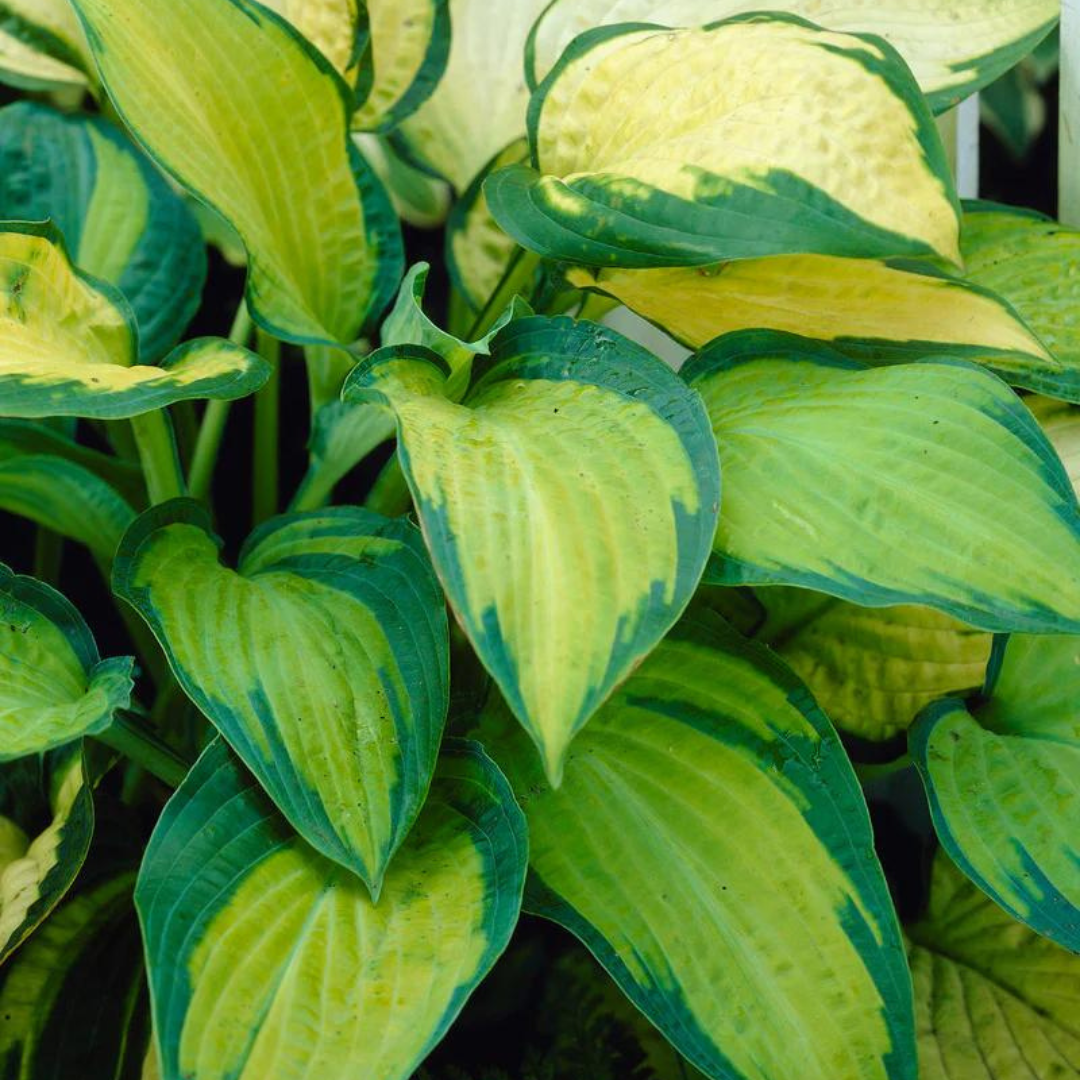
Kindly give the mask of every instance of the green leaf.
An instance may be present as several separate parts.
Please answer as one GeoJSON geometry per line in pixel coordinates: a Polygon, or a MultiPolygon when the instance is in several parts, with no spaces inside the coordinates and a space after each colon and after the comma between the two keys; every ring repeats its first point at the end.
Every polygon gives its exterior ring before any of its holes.
{"type": "Polygon", "coordinates": [[[0,509],[23,516],[52,531],[86,545],[102,560],[111,560],[123,532],[136,516],[131,504],[105,477],[109,474],[123,475],[123,470],[112,467],[101,469],[97,462],[120,463],[87,449],[49,429],[29,422],[0,421],[0,509]]]}
{"type": "Polygon", "coordinates": [[[791,16],[753,15],[691,29],[671,30],[641,24],[601,28],[577,37],[531,100],[528,125],[533,162],[495,172],[484,185],[494,219],[520,243],[544,256],[593,265],[632,267],[703,265],[729,259],[795,253],[869,257],[934,254],[959,263],[957,205],[942,146],[924,99],[898,54],[879,37],[829,33],[791,16]],[[836,109],[836,101],[857,101],[859,109],[836,109]]]}
{"type": "MultiPolygon", "coordinates": [[[[879,34],[899,52],[913,72],[934,111],[941,112],[990,83],[1032,50],[1057,22],[1060,6],[1057,0],[938,0],[930,5],[917,0],[847,0],[823,5],[819,0],[774,0],[767,8],[810,18],[833,30],[849,32],[870,31],[879,34]]],[[[548,74],[572,39],[582,32],[598,26],[645,21],[672,26],[694,26],[759,9],[759,0],[553,0],[532,30],[526,52],[526,73],[534,87],[548,74]]]]}
{"type": "Polygon", "coordinates": [[[122,118],[161,166],[230,221],[249,250],[248,306],[259,325],[277,337],[305,344],[350,344],[387,303],[402,271],[401,233],[388,199],[347,136],[353,93],[322,54],[281,17],[248,0],[72,0],[84,23],[107,89],[122,118]]]}
{"type": "Polygon", "coordinates": [[[928,355],[956,357],[984,364],[1010,384],[1080,398],[1080,366],[1074,369],[1052,356],[1006,301],[988,291],[915,264],[814,255],[798,255],[745,260],[708,267],[589,271],[577,267],[566,274],[570,283],[612,296],[695,350],[724,334],[746,329],[772,329],[828,342],[839,351],[874,365],[920,359],[928,355]]]}
{"type": "Polygon", "coordinates": [[[527,857],[525,823],[502,776],[476,745],[451,741],[444,750],[425,810],[390,869],[377,907],[357,878],[322,858],[288,828],[258,786],[217,739],[205,753],[166,808],[152,837],[135,894],[149,961],[156,1033],[164,1080],[223,1080],[234,1077],[406,1080],[443,1034],[507,943],[517,919],[527,857]]]}
{"type": "Polygon", "coordinates": [[[1034,212],[988,203],[965,203],[961,243],[967,279],[993,291],[1008,300],[1056,357],[1062,369],[1058,379],[1048,379],[1038,384],[1020,383],[1048,395],[1073,401],[1080,400],[1080,322],[1075,314],[1080,303],[1080,233],[1034,212]]]}
{"type": "Polygon", "coordinates": [[[75,879],[86,857],[94,829],[94,806],[80,740],[48,753],[0,765],[0,963],[7,959],[59,903],[75,879]]]}
{"type": "Polygon", "coordinates": [[[357,131],[386,131],[395,128],[429,98],[446,70],[451,48],[450,0],[366,0],[366,12],[370,34],[367,52],[361,62],[364,69],[360,79],[369,83],[367,96],[353,117],[352,126],[357,131]]]}
{"type": "Polygon", "coordinates": [[[78,21],[66,0],[4,0],[0,5],[0,83],[31,91],[80,90],[96,83],[93,61],[78,21]]]}
{"type": "Polygon", "coordinates": [[[452,282],[473,310],[480,311],[498,286],[517,248],[516,242],[504,232],[491,214],[483,190],[483,183],[491,173],[507,165],[524,161],[528,153],[527,139],[521,138],[506,147],[481,171],[455,203],[447,220],[445,257],[452,282]]]}
{"type": "Polygon", "coordinates": [[[428,349],[402,346],[380,350],[353,371],[343,391],[344,400],[387,404],[397,415],[399,457],[440,579],[466,635],[541,752],[548,775],[556,785],[569,742],[596,709],[679,617],[699,580],[715,525],[720,491],[715,451],[702,404],[660,360],[615,333],[589,323],[536,317],[515,320],[492,341],[490,365],[461,405],[446,398],[452,375],[446,362],[428,349]]]}
{"type": "Polygon", "coordinates": [[[873,845],[866,807],[840,742],[802,683],[763,647],[747,642],[716,617],[697,612],[685,618],[600,711],[570,749],[561,789],[546,785],[526,740],[497,708],[486,715],[480,730],[522,801],[530,832],[530,872],[525,909],[565,925],[589,947],[630,998],[699,1069],[716,1080],[774,1080],[779,1077],[914,1078],[915,1068],[910,988],[899,931],[873,845]]]}
{"type": "Polygon", "coordinates": [[[138,925],[132,900],[139,851],[128,844],[118,851],[102,848],[101,833],[74,889],[0,972],[0,1075],[13,1080],[42,1080],[136,1076],[149,1036],[148,1004],[138,925]]]}
{"type": "Polygon", "coordinates": [[[127,657],[102,660],[89,628],[73,605],[51,587],[32,578],[16,575],[0,562],[0,762],[49,750],[86,735],[99,733],[110,725],[116,710],[129,707],[134,659],[127,657]]]}
{"type": "Polygon", "coordinates": [[[449,181],[460,195],[486,164],[511,141],[524,135],[529,93],[522,74],[522,53],[530,28],[549,0],[514,0],[493,9],[490,0],[448,0],[452,32],[446,69],[428,100],[396,129],[393,138],[408,158],[449,181]]]}
{"type": "Polygon", "coordinates": [[[909,931],[909,956],[915,991],[921,1080],[1071,1080],[1080,1075],[1080,959],[1016,923],[960,874],[940,852],[935,861],[928,912],[909,931]]]}
{"type": "Polygon", "coordinates": [[[820,344],[777,333],[751,331],[727,336],[710,345],[683,369],[683,377],[704,396],[717,440],[725,479],[724,504],[707,579],[722,584],[791,584],[812,588],[868,607],[912,603],[933,607],[982,629],[1076,632],[1080,627],[1080,511],[1059,460],[1025,407],[1001,381],[983,369],[960,361],[935,360],[870,369],[820,344]]]}
{"type": "Polygon", "coordinates": [[[253,392],[265,383],[271,370],[263,359],[223,339],[201,338],[177,347],[159,366],[139,363],[139,337],[132,311],[116,288],[85,274],[73,266],[59,234],[51,224],[7,222],[0,225],[0,417],[74,416],[107,419],[126,418],[150,412],[179,401],[197,398],[235,399],[253,392]]]}
{"type": "Polygon", "coordinates": [[[947,698],[924,709],[910,732],[911,753],[925,784],[936,829],[943,845],[963,871],[1013,916],[1073,951],[1080,951],[1080,849],[1075,828],[1080,812],[1080,724],[1075,701],[1080,690],[1080,637],[1015,635],[996,640],[983,696],[967,703],[947,698]]]}
{"type": "Polygon", "coordinates": [[[260,0],[263,6],[283,17],[331,63],[335,69],[351,87],[356,81],[359,56],[367,41],[367,21],[361,10],[366,0],[260,0]]]}
{"type": "Polygon", "coordinates": [[[416,528],[348,507],[276,518],[250,536],[235,571],[222,566],[206,512],[192,501],[178,500],[149,510],[126,534],[114,563],[113,590],[139,611],[162,644],[179,684],[240,755],[296,829],[321,853],[359,874],[377,896],[385,869],[418,814],[429,785],[447,710],[448,648],[445,606],[416,528]]]}
{"type": "Polygon", "coordinates": [[[448,184],[411,164],[400,155],[386,136],[367,133],[354,133],[353,141],[386,188],[396,212],[403,221],[419,228],[431,229],[439,227],[446,221],[451,201],[451,192],[448,184]]]}
{"type": "Polygon", "coordinates": [[[141,361],[155,362],[177,343],[199,305],[206,272],[206,255],[200,228],[191,211],[151,164],[111,124],[89,116],[65,116],[41,106],[22,101],[0,111],[0,217],[10,220],[52,220],[64,236],[66,245],[79,269],[114,284],[132,307],[139,326],[141,361]]]}
{"type": "Polygon", "coordinates": [[[1034,416],[1059,457],[1074,489],[1080,488],[1080,408],[1047,398],[1031,396],[1025,398],[1025,403],[1034,416]]]}
{"type": "MultiPolygon", "coordinates": [[[[972,690],[981,684],[991,650],[992,636],[931,608],[909,605],[872,609],[823,595],[808,615],[777,633],[763,633],[760,638],[777,652],[808,685],[831,720],[846,732],[870,741],[885,741],[906,730],[922,708],[944,695],[972,690]]],[[[772,618],[774,607],[784,604],[788,589],[769,587],[758,591],[772,618]]]]}

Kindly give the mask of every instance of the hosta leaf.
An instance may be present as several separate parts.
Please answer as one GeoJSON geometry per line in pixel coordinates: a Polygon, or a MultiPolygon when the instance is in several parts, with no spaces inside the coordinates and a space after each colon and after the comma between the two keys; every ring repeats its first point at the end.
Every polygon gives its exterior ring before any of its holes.
{"type": "Polygon", "coordinates": [[[910,990],[897,923],[873,848],[867,811],[840,743],[803,684],[764,648],[746,641],[717,618],[696,613],[684,619],[599,712],[569,753],[563,785],[555,792],[544,781],[526,741],[502,715],[487,715],[481,729],[523,804],[530,832],[530,869],[525,908],[562,924],[585,942],[627,994],[687,1057],[708,1076],[728,1080],[773,1080],[780,1077],[909,1078],[915,1075],[910,990]]]}
{"type": "Polygon", "coordinates": [[[507,943],[517,919],[527,855],[524,822],[504,779],[476,745],[452,742],[444,750],[425,810],[390,868],[378,907],[357,878],[321,857],[288,828],[258,786],[217,739],[204,754],[164,811],[147,852],[135,896],[146,943],[163,1080],[298,1079],[317,1075],[322,1080],[405,1080],[445,1031],[507,943]]]}
{"type": "Polygon", "coordinates": [[[928,912],[909,931],[909,960],[914,981],[921,1080],[1073,1080],[1080,1075],[1080,959],[1015,922],[966,879],[940,852],[935,860],[928,912]]]}
{"type": "Polygon", "coordinates": [[[1010,302],[1062,364],[1067,375],[1060,386],[1051,381],[1033,387],[1052,396],[1077,401],[1080,366],[1080,233],[1033,212],[989,203],[967,203],[965,209],[962,237],[962,250],[968,279],[1000,294],[1010,302]]]}
{"type": "Polygon", "coordinates": [[[222,339],[202,338],[177,347],[159,366],[138,363],[139,339],[131,309],[116,289],[75,269],[54,226],[8,222],[0,226],[0,417],[74,416],[113,419],[143,414],[181,400],[196,398],[239,398],[256,390],[269,378],[270,366],[253,354],[222,339]]]}
{"type": "Polygon", "coordinates": [[[81,742],[75,742],[46,754],[0,765],[0,956],[2,963],[35,929],[67,892],[86,858],[94,828],[94,804],[85,770],[81,742]]]}
{"type": "Polygon", "coordinates": [[[0,111],[0,217],[10,220],[52,220],[64,235],[67,248],[79,268],[116,286],[132,307],[140,329],[140,358],[147,363],[159,359],[179,340],[199,304],[206,271],[206,257],[200,226],[182,199],[116,128],[96,118],[65,115],[22,101],[0,111]]]}
{"type": "Polygon", "coordinates": [[[353,342],[367,319],[375,317],[388,300],[401,273],[401,240],[397,223],[384,192],[347,136],[353,93],[323,56],[284,19],[249,0],[72,0],[84,23],[107,89],[124,120],[157,161],[187,187],[221,213],[239,233],[249,251],[248,304],[255,321],[277,336],[304,343],[353,342]]]}
{"type": "Polygon", "coordinates": [[[531,101],[528,120],[533,163],[497,171],[484,183],[487,201],[498,223],[520,243],[546,256],[587,264],[632,267],[700,265],[722,260],[798,252],[850,256],[936,255],[958,263],[958,210],[941,144],[926,104],[906,67],[888,44],[876,37],[829,33],[793,17],[759,15],[675,31],[633,25],[602,28],[577,38],[531,101]],[[837,101],[859,100],[858,110],[837,108],[837,101]],[[864,184],[865,169],[875,173],[875,186],[864,184]]]}
{"type": "Polygon", "coordinates": [[[138,854],[125,849],[123,861],[112,852],[103,852],[98,840],[74,889],[0,972],[0,1074],[13,1080],[50,1080],[62,1077],[135,1077],[148,1039],[148,1008],[139,929],[132,900],[138,854]]]}
{"type": "MultiPolygon", "coordinates": [[[[370,38],[361,78],[371,80],[367,96],[353,117],[352,125],[355,130],[371,131],[392,129],[418,108],[430,97],[446,68],[451,44],[450,0],[365,0],[370,38]]],[[[504,17],[500,10],[499,21],[504,17]]]]}
{"type": "MultiPolygon", "coordinates": [[[[871,741],[886,741],[909,727],[919,710],[942,696],[976,688],[981,684],[991,650],[992,637],[934,609],[910,605],[871,609],[827,596],[812,615],[778,636],[763,634],[763,639],[804,679],[831,720],[845,731],[871,741]]],[[[760,589],[761,600],[768,606],[776,589],[760,589]]]]}
{"type": "Polygon", "coordinates": [[[365,20],[361,13],[361,0],[260,0],[263,5],[286,19],[323,54],[347,83],[355,83],[357,64],[366,39],[365,20]]]}
{"type": "Polygon", "coordinates": [[[683,377],[703,395],[713,423],[725,478],[724,504],[707,579],[722,584],[795,584],[869,606],[915,603],[933,607],[982,629],[1075,632],[1080,628],[1080,511],[1059,460],[1025,407],[1001,381],[981,368],[958,361],[932,361],[870,369],[819,344],[777,333],[751,331],[720,338],[683,369],[683,377]]]}
{"type": "Polygon", "coordinates": [[[15,574],[0,563],[0,762],[44,751],[107,728],[117,710],[129,707],[131,693],[133,660],[129,657],[101,660],[91,632],[76,609],[63,596],[44,583],[15,574]]]}
{"type": "Polygon", "coordinates": [[[447,66],[433,93],[415,113],[404,120],[393,136],[410,158],[448,180],[460,195],[489,161],[510,142],[524,134],[529,94],[522,68],[523,47],[532,24],[550,0],[514,0],[493,9],[489,0],[448,0],[452,32],[447,66]]]}
{"type": "Polygon", "coordinates": [[[451,202],[451,192],[448,184],[404,160],[386,136],[367,133],[354,133],[354,142],[386,188],[396,212],[405,222],[420,228],[436,228],[446,221],[451,202]]]}
{"type": "Polygon", "coordinates": [[[61,535],[85,544],[102,559],[110,560],[123,532],[136,515],[132,505],[93,466],[97,458],[108,460],[46,428],[19,421],[0,421],[0,509],[23,516],[61,535]]]}
{"type": "Polygon", "coordinates": [[[520,138],[501,151],[474,180],[455,203],[447,221],[446,262],[452,281],[473,310],[479,311],[496,289],[517,247],[516,243],[496,222],[490,212],[483,191],[483,183],[491,172],[508,165],[524,161],[528,153],[527,139],[520,138]]]}
{"type": "Polygon", "coordinates": [[[180,685],[232,745],[296,829],[319,851],[359,874],[377,894],[387,864],[418,814],[430,781],[447,708],[448,649],[445,608],[417,529],[352,507],[277,518],[251,535],[235,571],[222,566],[205,511],[185,499],[149,511],[127,533],[114,563],[113,589],[138,610],[160,640],[180,685]]]}
{"type": "Polygon", "coordinates": [[[919,359],[927,355],[947,355],[983,363],[1011,384],[1080,397],[1080,367],[1072,368],[1054,358],[1005,301],[983,289],[909,264],[893,265],[884,261],[800,255],[738,261],[707,268],[612,269],[594,273],[577,267],[566,275],[573,285],[594,288],[614,297],[695,350],[725,333],[754,328],[791,332],[828,342],[839,351],[874,364],[919,359]]]}
{"type": "Polygon", "coordinates": [[[432,351],[401,346],[378,351],[350,375],[344,398],[386,404],[397,414],[400,459],[438,574],[465,633],[541,752],[548,775],[557,786],[569,741],[613,689],[676,621],[698,583],[715,523],[720,491],[715,452],[702,405],[662,362],[617,334],[591,324],[535,317],[513,321],[492,343],[491,365],[461,406],[446,398],[450,368],[432,351]]]}
{"type": "Polygon", "coordinates": [[[85,39],[76,17],[67,0],[4,0],[0,5],[0,82],[30,90],[54,90],[85,87],[94,82],[93,65],[85,39]]]}
{"type": "Polygon", "coordinates": [[[997,640],[983,697],[967,704],[953,697],[931,705],[920,716],[911,730],[911,753],[926,786],[936,830],[946,850],[968,876],[1015,917],[1074,951],[1080,952],[1080,846],[1075,829],[1080,813],[1080,730],[1076,702],[1080,687],[1080,637],[1015,635],[997,640]]]}
{"type": "MultiPolygon", "coordinates": [[[[913,72],[935,111],[942,111],[994,80],[1025,56],[1056,24],[1061,6],[1054,0],[940,0],[932,4],[918,0],[777,0],[766,6],[772,11],[783,11],[808,18],[832,30],[878,33],[896,48],[913,72]]],[[[731,16],[762,10],[760,0],[554,0],[536,23],[527,47],[526,68],[533,86],[547,75],[567,45],[580,33],[598,26],[645,21],[672,26],[695,26],[731,16]]]]}

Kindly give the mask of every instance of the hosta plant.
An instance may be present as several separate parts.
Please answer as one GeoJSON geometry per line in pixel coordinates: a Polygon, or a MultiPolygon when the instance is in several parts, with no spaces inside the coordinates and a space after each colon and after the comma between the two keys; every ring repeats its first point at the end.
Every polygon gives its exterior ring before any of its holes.
{"type": "Polygon", "coordinates": [[[7,1078],[647,1080],[1064,1080],[1080,1070],[1080,331],[1080,233],[1021,207],[959,200],[935,117],[1016,66],[1054,29],[1055,0],[780,0],[512,0],[6,0],[0,12],[0,509],[0,882],[0,1076],[7,1078]],[[693,354],[679,369],[605,321],[632,311],[693,354]],[[868,803],[892,839],[879,863],[868,803]]]}

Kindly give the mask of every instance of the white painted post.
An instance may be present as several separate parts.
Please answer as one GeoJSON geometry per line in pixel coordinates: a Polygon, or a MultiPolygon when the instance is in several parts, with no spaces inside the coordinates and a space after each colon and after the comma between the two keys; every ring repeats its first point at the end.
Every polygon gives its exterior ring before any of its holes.
{"type": "Polygon", "coordinates": [[[1060,32],[1059,169],[1059,217],[1062,222],[1074,226],[1080,226],[1080,0],[1062,0],[1060,32]]]}
{"type": "Polygon", "coordinates": [[[961,198],[972,199],[978,198],[980,178],[980,129],[979,96],[976,92],[961,102],[957,108],[957,128],[956,135],[957,143],[955,176],[958,194],[961,198]]]}

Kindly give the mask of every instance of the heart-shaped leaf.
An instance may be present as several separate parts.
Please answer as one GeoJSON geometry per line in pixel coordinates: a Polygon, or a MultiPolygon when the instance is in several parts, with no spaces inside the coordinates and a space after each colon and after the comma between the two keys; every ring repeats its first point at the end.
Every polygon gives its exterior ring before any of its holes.
{"type": "Polygon", "coordinates": [[[11,220],[52,220],[64,236],[66,245],[79,269],[114,284],[130,304],[139,326],[140,360],[155,362],[177,343],[199,304],[206,271],[206,256],[201,230],[191,210],[140,152],[112,124],[87,116],[65,116],[33,103],[19,102],[0,111],[0,218],[11,220]]]}
{"type": "Polygon", "coordinates": [[[450,368],[431,350],[401,346],[379,350],[352,373],[343,392],[346,400],[386,404],[397,414],[400,459],[435,565],[458,619],[480,657],[541,752],[548,775],[556,785],[569,742],[610,693],[680,616],[700,578],[719,505],[719,476],[708,421],[700,402],[660,360],[615,333],[589,323],[536,317],[515,320],[493,340],[490,365],[461,405],[447,399],[450,368]]]}
{"type": "Polygon", "coordinates": [[[899,55],[880,37],[831,33],[791,16],[754,15],[679,31],[637,24],[601,28],[577,37],[531,100],[529,115],[532,166],[512,166],[493,174],[484,184],[488,203],[498,223],[524,246],[549,257],[593,265],[633,267],[702,265],[728,259],[795,253],[869,257],[934,254],[958,263],[958,207],[941,143],[923,97],[899,55]],[[859,101],[859,109],[835,108],[836,101],[859,101]],[[875,185],[864,183],[867,169],[875,175],[875,185]]]}
{"type": "Polygon", "coordinates": [[[135,523],[124,538],[114,564],[113,589],[137,609],[159,639],[181,686],[236,750],[295,828],[321,853],[358,873],[377,895],[386,867],[418,814],[431,779],[447,709],[448,649],[445,607],[417,529],[352,507],[278,518],[257,530],[244,548],[237,572],[222,566],[206,512],[193,502],[181,499],[152,509],[135,523]]]}
{"type": "Polygon", "coordinates": [[[452,28],[449,55],[444,72],[430,97],[394,131],[393,138],[407,157],[448,180],[460,195],[485,165],[510,142],[524,135],[529,94],[522,72],[522,51],[532,23],[550,0],[514,0],[493,9],[489,0],[450,0],[449,9],[452,28]]]}
{"type": "Polygon", "coordinates": [[[369,39],[367,51],[361,61],[360,86],[363,101],[352,120],[353,129],[363,131],[383,131],[395,128],[429,98],[442,77],[447,65],[451,47],[450,0],[365,0],[369,39]]]}
{"type": "MultiPolygon", "coordinates": [[[[850,32],[869,31],[880,34],[896,48],[911,69],[934,111],[941,112],[995,80],[1029,53],[1057,22],[1061,5],[1056,0],[937,0],[931,5],[918,0],[841,0],[824,4],[819,0],[770,0],[767,9],[803,16],[834,30],[850,32]]],[[[575,36],[594,27],[643,21],[671,26],[694,26],[761,9],[761,0],[554,0],[537,21],[526,48],[526,71],[534,88],[548,73],[575,36]]]]}
{"type": "Polygon", "coordinates": [[[36,755],[0,765],[0,964],[11,955],[63,898],[84,863],[94,830],[94,802],[85,767],[81,740],[42,755],[36,755]]]}
{"type": "Polygon", "coordinates": [[[445,747],[425,810],[390,868],[378,906],[355,877],[319,855],[294,833],[219,739],[205,752],[164,811],[148,848],[135,894],[149,962],[155,1025],[163,1080],[217,1080],[228,1075],[294,1080],[316,1075],[322,1080],[406,1080],[443,1034],[506,945],[517,921],[527,857],[525,823],[504,778],[476,745],[451,741],[445,747]]]}
{"type": "Polygon", "coordinates": [[[717,617],[694,612],[682,621],[600,711],[570,749],[560,790],[547,786],[526,741],[499,706],[485,716],[480,730],[522,801],[530,833],[530,873],[524,907],[570,929],[591,949],[631,999],[697,1067],[714,1080],[775,1080],[782,1077],[914,1078],[915,1062],[911,993],[899,930],[873,846],[868,815],[845,752],[804,685],[764,647],[745,641],[717,617]]]}
{"type": "Polygon", "coordinates": [[[380,183],[371,174],[347,135],[353,92],[318,50],[286,20],[252,0],[72,0],[85,27],[108,92],[125,122],[157,161],[181,183],[226,218],[243,239],[249,254],[247,301],[254,320],[277,337],[306,344],[350,344],[390,298],[403,269],[399,226],[380,183]]]}
{"type": "Polygon", "coordinates": [[[17,575],[0,563],[0,762],[39,753],[108,728],[117,710],[129,707],[132,685],[133,658],[129,657],[101,660],[91,632],[76,609],[63,596],[44,583],[17,575]]]}
{"type": "Polygon", "coordinates": [[[1015,922],[964,877],[941,852],[934,863],[928,909],[920,921],[908,928],[910,964],[914,983],[921,1080],[1030,1080],[1055,1077],[1068,1080],[1080,1074],[1080,959],[1015,922]]]}
{"type": "Polygon", "coordinates": [[[1075,830],[1080,811],[1080,725],[1076,703],[1080,688],[1080,637],[1015,635],[997,639],[982,697],[967,703],[947,698],[925,709],[910,732],[911,753],[926,786],[934,822],[943,845],[960,869],[1012,915],[1071,950],[1080,952],[1080,841],[1075,830]]]}
{"type": "Polygon", "coordinates": [[[1052,356],[1006,301],[986,290],[911,263],[897,264],[874,260],[802,255],[738,261],[713,267],[590,271],[575,267],[567,276],[571,283],[611,295],[694,350],[727,333],[747,329],[773,329],[825,341],[839,351],[874,365],[946,355],[984,364],[1010,384],[1080,399],[1080,370],[1052,356]]]}
{"type": "Polygon", "coordinates": [[[201,338],[177,347],[159,366],[138,363],[139,339],[132,311],[116,289],[75,269],[54,226],[11,222],[0,225],[0,417],[75,416],[108,419],[128,418],[150,412],[178,401],[199,398],[233,399],[252,393],[265,383],[271,370],[263,359],[223,339],[201,338]]]}
{"type": "Polygon", "coordinates": [[[960,361],[931,361],[871,369],[822,345],[779,333],[747,331],[716,340],[683,369],[683,377],[704,396],[717,440],[725,479],[724,504],[707,579],[723,584],[790,584],[808,587],[871,607],[907,603],[931,606],[982,629],[1076,632],[1080,626],[1080,510],[1059,460],[1024,405],[1004,383],[983,369],[960,361]]]}

